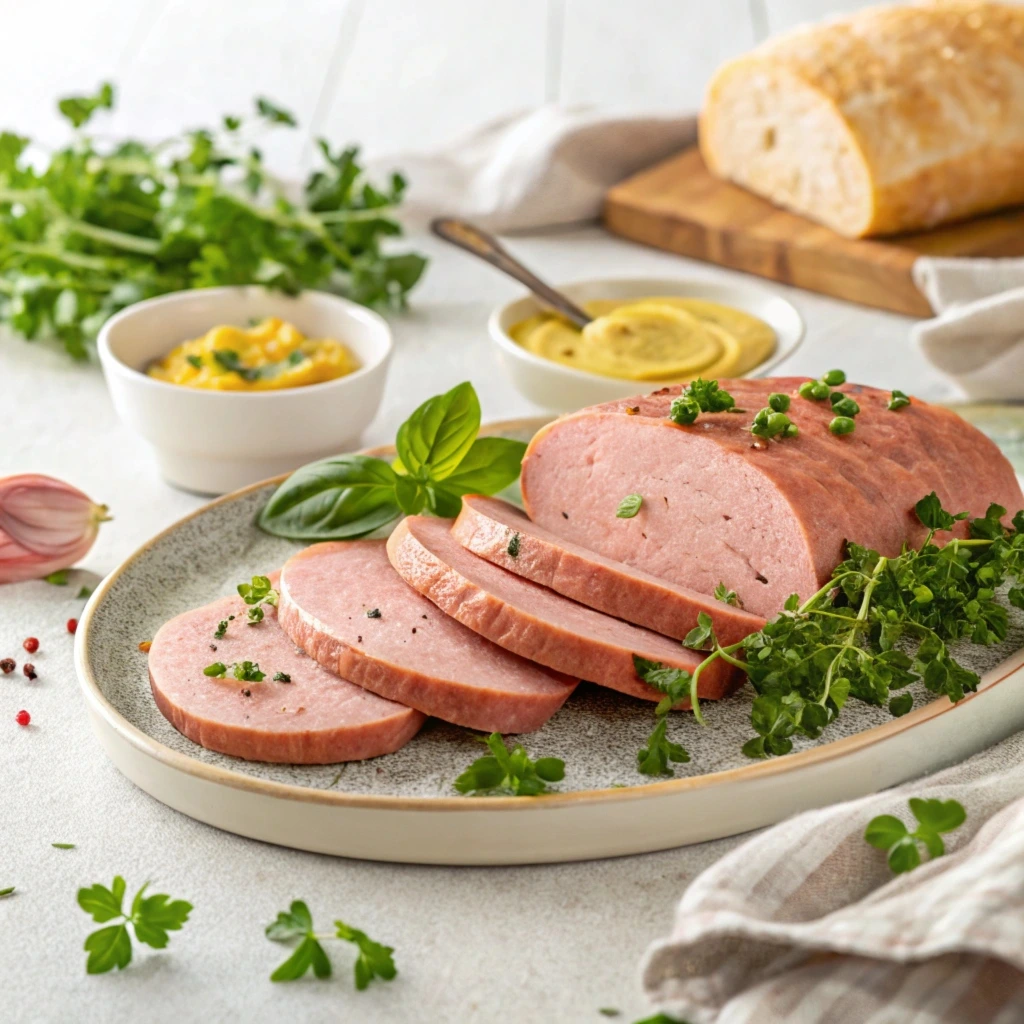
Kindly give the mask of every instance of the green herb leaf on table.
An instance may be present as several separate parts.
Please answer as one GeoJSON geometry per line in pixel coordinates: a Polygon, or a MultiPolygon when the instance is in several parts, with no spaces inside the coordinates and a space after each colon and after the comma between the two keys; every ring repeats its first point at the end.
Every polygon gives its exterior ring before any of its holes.
{"type": "Polygon", "coordinates": [[[394,979],[397,973],[393,958],[394,949],[372,940],[363,931],[351,927],[339,920],[335,920],[336,938],[353,943],[358,948],[358,956],[354,964],[354,979],[357,990],[364,991],[375,977],[388,982],[394,979]]]}
{"type": "Polygon", "coordinates": [[[78,891],[77,899],[80,906],[97,924],[119,919],[117,924],[92,932],[85,940],[84,948],[88,955],[86,969],[88,974],[105,973],[115,968],[124,969],[132,959],[131,930],[137,940],[157,949],[165,948],[169,940],[168,932],[181,929],[193,908],[191,904],[182,900],[172,900],[165,894],[144,895],[149,883],[144,884],[135,896],[127,914],[123,909],[126,884],[122,876],[116,876],[110,889],[98,883],[78,891]]]}
{"type": "Polygon", "coordinates": [[[315,931],[311,914],[305,901],[293,901],[288,911],[279,913],[276,919],[265,930],[265,935],[273,941],[287,943],[299,940],[293,954],[270,975],[274,982],[297,980],[311,969],[316,978],[325,979],[332,975],[332,964],[320,940],[334,938],[353,943],[359,951],[354,966],[354,979],[357,990],[363,991],[375,977],[389,982],[398,974],[393,959],[393,948],[375,942],[364,932],[336,919],[334,936],[318,935],[315,931]]]}
{"type": "Polygon", "coordinates": [[[93,588],[88,587],[83,585],[80,589],[76,596],[77,599],[87,599],[91,596],[93,592],[93,588]]]}
{"type": "MultiPolygon", "coordinates": [[[[691,758],[682,746],[667,738],[667,714],[679,703],[690,696],[691,674],[687,671],[668,667],[662,663],[633,655],[633,664],[638,677],[665,695],[655,708],[656,724],[645,744],[637,753],[638,772],[647,775],[674,775],[671,763],[687,763],[691,758]]],[[[704,624],[699,622],[695,629],[703,632],[704,624]]]]}
{"type": "Polygon", "coordinates": [[[620,501],[615,514],[617,518],[622,518],[626,519],[635,517],[638,513],[643,503],[643,499],[642,495],[636,493],[632,493],[627,495],[620,501]]]}
{"type": "Polygon", "coordinates": [[[68,582],[69,569],[60,569],[44,577],[45,582],[58,586],[65,586],[68,582]]]}
{"type": "Polygon", "coordinates": [[[5,898],[13,894],[16,890],[16,886],[10,886],[5,888],[0,889],[0,898],[5,898]]]}
{"type": "Polygon", "coordinates": [[[533,796],[547,792],[549,783],[562,781],[564,777],[564,762],[558,758],[546,757],[533,761],[528,755],[524,747],[517,744],[510,752],[499,733],[493,733],[488,737],[480,740],[490,749],[490,754],[477,759],[455,780],[454,787],[460,794],[489,795],[533,796]]]}
{"type": "Polygon", "coordinates": [[[892,815],[881,815],[874,818],[867,825],[864,838],[872,846],[887,851],[890,869],[897,874],[909,871],[917,867],[921,861],[919,845],[923,845],[932,858],[944,855],[945,847],[941,835],[958,829],[966,819],[966,811],[960,803],[954,800],[923,799],[911,798],[909,804],[918,826],[911,832],[902,820],[892,815]]]}
{"type": "Polygon", "coordinates": [[[292,294],[310,287],[333,291],[365,304],[401,308],[427,263],[418,253],[387,253],[383,246],[402,231],[393,214],[404,198],[406,182],[397,174],[380,187],[366,180],[357,148],[334,150],[321,138],[316,149],[319,166],[308,178],[297,200],[266,168],[251,136],[269,126],[294,127],[293,115],[265,99],[258,99],[253,119],[227,117],[218,128],[193,130],[153,144],[136,140],[102,142],[81,131],[98,111],[114,107],[114,89],[108,82],[95,95],[66,97],[57,106],[77,131],[72,141],[39,164],[28,157],[29,140],[7,132],[0,135],[0,324],[24,338],[57,337],[74,358],[85,359],[104,320],[131,303],[168,292],[221,285],[257,284],[292,294]]]}
{"type": "Polygon", "coordinates": [[[52,847],[58,849],[65,850],[76,849],[75,844],[71,843],[63,843],[55,842],[50,844],[52,847]]]}

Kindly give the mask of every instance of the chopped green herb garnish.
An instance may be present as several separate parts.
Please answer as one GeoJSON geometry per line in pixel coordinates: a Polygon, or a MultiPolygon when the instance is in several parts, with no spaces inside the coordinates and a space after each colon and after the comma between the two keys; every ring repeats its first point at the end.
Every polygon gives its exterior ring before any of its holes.
{"type": "Polygon", "coordinates": [[[76,849],[75,844],[69,843],[53,843],[50,845],[54,848],[63,850],[76,849]]]}
{"type": "Polygon", "coordinates": [[[721,582],[714,588],[714,596],[717,600],[736,607],[742,607],[742,603],[734,590],[727,589],[725,583],[721,582]]]}
{"type": "Polygon", "coordinates": [[[58,586],[65,586],[68,582],[68,569],[61,569],[50,574],[44,577],[45,582],[58,586]]]}
{"type": "MultiPolygon", "coordinates": [[[[689,696],[691,677],[690,673],[684,670],[671,668],[663,664],[633,655],[633,663],[638,677],[665,695],[655,708],[656,724],[645,745],[638,753],[638,772],[647,775],[674,775],[671,763],[686,763],[691,759],[684,747],[667,739],[667,714],[677,705],[689,696]]],[[[698,629],[703,632],[706,623],[699,621],[698,626],[689,634],[688,641],[698,629]]]]}
{"type": "Polygon", "coordinates": [[[254,382],[260,378],[260,369],[247,367],[242,364],[238,351],[227,349],[219,349],[213,351],[212,355],[216,363],[227,372],[234,372],[246,382],[254,382]]]}
{"type": "Polygon", "coordinates": [[[16,891],[16,887],[11,886],[1,889],[0,890],[0,898],[4,898],[9,896],[16,891]]]}
{"type": "Polygon", "coordinates": [[[244,661],[233,665],[233,675],[237,680],[244,681],[262,681],[265,677],[265,673],[260,670],[258,663],[254,663],[250,661],[244,661]]]}
{"type": "Polygon", "coordinates": [[[686,763],[690,761],[689,753],[678,743],[668,740],[667,735],[667,717],[663,715],[658,717],[656,726],[648,738],[647,745],[638,751],[638,772],[647,775],[675,775],[670,763],[686,763]]]}
{"type": "Polygon", "coordinates": [[[910,399],[904,392],[894,389],[891,393],[891,398],[887,406],[889,410],[896,411],[911,404],[910,399]]]}
{"type": "Polygon", "coordinates": [[[98,923],[120,919],[117,923],[93,932],[85,939],[84,948],[88,953],[86,968],[88,974],[106,973],[114,968],[124,969],[132,960],[132,944],[129,926],[133,929],[137,940],[157,949],[164,949],[168,943],[168,932],[181,929],[193,908],[191,904],[182,900],[171,901],[167,894],[144,895],[149,883],[144,884],[135,896],[128,914],[122,909],[126,886],[124,878],[116,876],[110,889],[100,884],[78,890],[77,898],[80,907],[98,923]]]}
{"type": "Polygon", "coordinates": [[[954,831],[966,821],[966,810],[957,800],[922,799],[911,798],[908,803],[918,825],[912,833],[898,817],[890,815],[877,816],[868,823],[864,837],[869,844],[879,849],[887,850],[889,867],[894,874],[904,873],[917,867],[921,861],[919,842],[933,858],[943,855],[946,849],[940,834],[954,831]]]}
{"type": "Polygon", "coordinates": [[[546,792],[548,783],[559,782],[564,778],[564,762],[558,758],[545,757],[532,761],[523,746],[517,744],[512,751],[508,750],[500,734],[496,732],[482,740],[492,753],[476,760],[455,780],[454,787],[459,793],[522,796],[533,796],[546,792]]]}
{"type": "Polygon", "coordinates": [[[304,353],[299,350],[294,350],[287,358],[287,363],[291,366],[296,366],[303,362],[307,358],[304,353]]]}
{"type": "Polygon", "coordinates": [[[226,664],[216,662],[204,668],[203,671],[204,675],[211,677],[221,678],[225,677],[227,670],[226,664]]]}
{"type": "Polygon", "coordinates": [[[288,674],[280,671],[275,673],[273,677],[273,681],[285,683],[291,683],[291,676],[288,674]]]}
{"type": "Polygon", "coordinates": [[[93,592],[93,588],[88,587],[83,585],[76,596],[77,599],[86,599],[90,597],[93,592]]]}
{"type": "Polygon", "coordinates": [[[616,511],[616,517],[626,519],[635,517],[638,513],[643,503],[643,498],[640,494],[632,493],[625,496],[620,502],[616,511]]]}
{"type": "Polygon", "coordinates": [[[691,425],[701,412],[723,412],[732,411],[735,406],[735,399],[728,393],[720,388],[717,380],[706,381],[698,377],[688,385],[672,403],[670,408],[669,419],[680,425],[691,425]]]}
{"type": "Polygon", "coordinates": [[[847,416],[836,416],[829,422],[829,430],[833,435],[840,436],[851,434],[855,430],[856,426],[854,419],[847,416]]]}
{"type": "Polygon", "coordinates": [[[262,606],[257,605],[249,608],[247,614],[247,624],[251,625],[255,625],[263,621],[264,617],[264,612],[262,606]]]}
{"type": "Polygon", "coordinates": [[[192,354],[185,356],[187,362],[195,369],[198,370],[202,369],[203,362],[200,356],[192,354]]]}
{"type": "Polygon", "coordinates": [[[276,607],[279,597],[278,593],[272,586],[268,576],[253,576],[249,584],[243,583],[238,585],[237,592],[249,606],[265,603],[276,607]]]}
{"type": "Polygon", "coordinates": [[[619,1009],[611,1007],[602,1007],[597,1010],[602,1016],[609,1017],[616,1017],[622,1013],[619,1009]]]}
{"type": "Polygon", "coordinates": [[[334,921],[335,934],[331,936],[319,935],[315,932],[310,911],[304,901],[292,901],[289,911],[279,913],[277,918],[264,932],[272,941],[289,943],[296,939],[300,940],[292,955],[272,973],[271,980],[275,982],[297,980],[311,968],[316,978],[324,979],[331,976],[332,966],[320,939],[334,938],[353,943],[358,948],[358,956],[354,965],[354,979],[357,990],[364,990],[375,977],[388,981],[393,979],[397,973],[392,954],[394,950],[371,939],[362,931],[351,927],[339,920],[334,921]]]}
{"type": "MultiPolygon", "coordinates": [[[[929,531],[921,546],[890,558],[848,541],[846,560],[835,569],[829,582],[804,602],[792,594],[779,616],[738,643],[722,648],[712,634],[710,652],[690,677],[690,700],[699,718],[697,692],[701,673],[720,658],[745,671],[758,695],[752,704],[752,723],[757,735],[743,747],[748,756],[759,757],[789,753],[794,734],[816,739],[851,697],[879,706],[891,700],[891,692],[920,680],[928,691],[958,701],[977,688],[980,678],[953,658],[948,645],[962,639],[987,646],[1004,640],[1008,630],[1008,611],[995,597],[1001,586],[1011,583],[1005,597],[1015,607],[1024,608],[1024,510],[1014,515],[1012,531],[1001,523],[1007,510],[993,503],[982,518],[969,519],[970,539],[951,538],[942,548],[932,542],[935,532],[951,530],[968,513],[949,514],[933,491],[914,506],[917,517],[929,531]]],[[[903,694],[896,698],[894,713],[899,713],[907,703],[903,694]]]]}
{"type": "Polygon", "coordinates": [[[228,620],[220,620],[217,629],[213,635],[215,639],[222,639],[225,637],[229,624],[228,620]]]}
{"type": "Polygon", "coordinates": [[[765,407],[757,412],[749,429],[752,435],[767,439],[780,439],[798,436],[800,430],[785,413],[776,411],[769,407],[765,407]]]}
{"type": "Polygon", "coordinates": [[[517,531],[508,542],[507,549],[507,554],[513,558],[518,558],[520,550],[520,535],[517,531]]]}
{"type": "Polygon", "coordinates": [[[379,608],[374,608],[366,611],[366,618],[377,619],[382,617],[382,614],[379,608]]]}

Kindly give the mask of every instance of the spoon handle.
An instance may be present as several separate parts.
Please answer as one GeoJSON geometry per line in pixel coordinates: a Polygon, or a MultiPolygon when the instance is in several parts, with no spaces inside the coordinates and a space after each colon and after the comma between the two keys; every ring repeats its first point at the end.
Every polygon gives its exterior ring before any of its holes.
{"type": "Polygon", "coordinates": [[[565,296],[553,289],[507,252],[494,236],[465,221],[453,218],[437,218],[431,222],[431,230],[438,236],[478,257],[522,283],[545,304],[582,329],[593,319],[565,296]]]}

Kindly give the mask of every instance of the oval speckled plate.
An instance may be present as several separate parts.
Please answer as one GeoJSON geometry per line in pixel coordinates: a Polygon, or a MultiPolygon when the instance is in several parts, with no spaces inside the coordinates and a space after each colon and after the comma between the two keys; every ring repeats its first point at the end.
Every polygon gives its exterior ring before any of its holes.
{"type": "MultiPolygon", "coordinates": [[[[169,527],[131,556],[97,588],[81,618],[76,640],[76,666],[95,731],[108,755],[128,778],[162,802],[201,821],[252,838],[316,852],[389,861],[455,864],[497,864],[565,861],[655,851],[765,826],[797,811],[864,794],[954,762],[1024,727],[1024,705],[1015,690],[1024,678],[1024,623],[1015,614],[1010,638],[998,648],[974,649],[970,665],[984,674],[980,690],[956,706],[916,691],[917,708],[896,720],[885,709],[852,703],[827,733],[828,742],[802,740],[788,757],[751,763],[739,750],[750,733],[748,689],[706,708],[706,729],[682,712],[672,717],[673,733],[693,758],[670,779],[655,782],[636,772],[636,753],[653,725],[653,706],[584,683],[544,728],[522,739],[532,756],[553,755],[566,760],[566,777],[556,794],[538,798],[467,798],[455,794],[451,783],[481,750],[468,731],[433,720],[400,752],[372,760],[332,766],[290,766],[248,762],[202,749],[175,731],[155,707],[140,644],[175,614],[233,592],[238,581],[278,567],[300,546],[263,534],[253,520],[278,481],[268,481],[220,498],[169,527]]],[[[493,426],[488,432],[528,439],[544,420],[525,420],[493,426]]]]}

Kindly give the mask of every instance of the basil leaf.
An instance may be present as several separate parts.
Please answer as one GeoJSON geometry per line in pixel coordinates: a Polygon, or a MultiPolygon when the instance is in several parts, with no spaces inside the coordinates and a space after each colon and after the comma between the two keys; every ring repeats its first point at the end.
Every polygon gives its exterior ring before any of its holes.
{"type": "Polygon", "coordinates": [[[425,506],[427,501],[427,494],[422,484],[409,476],[399,475],[396,480],[395,491],[397,500],[402,511],[409,515],[419,514],[425,506]]]}
{"type": "Polygon", "coordinates": [[[490,495],[498,492],[516,480],[520,474],[522,460],[527,447],[525,443],[511,439],[496,437],[484,437],[475,439],[455,470],[443,480],[445,490],[460,496],[475,493],[490,495]]]}
{"type": "Polygon", "coordinates": [[[396,495],[397,477],[390,465],[382,460],[360,455],[345,455],[315,462],[296,471],[276,491],[258,517],[258,525],[268,533],[294,540],[320,540],[356,538],[370,533],[397,517],[401,512],[396,495]]]}
{"type": "Polygon", "coordinates": [[[465,381],[444,394],[429,399],[417,408],[399,429],[396,439],[397,452],[402,464],[412,476],[442,480],[452,474],[467,454],[477,436],[481,417],[479,401],[471,383],[465,381]]]}
{"type": "Polygon", "coordinates": [[[446,481],[445,486],[427,486],[427,506],[432,514],[439,517],[452,519],[458,516],[461,510],[462,504],[461,495],[453,494],[448,490],[446,481]]]}

